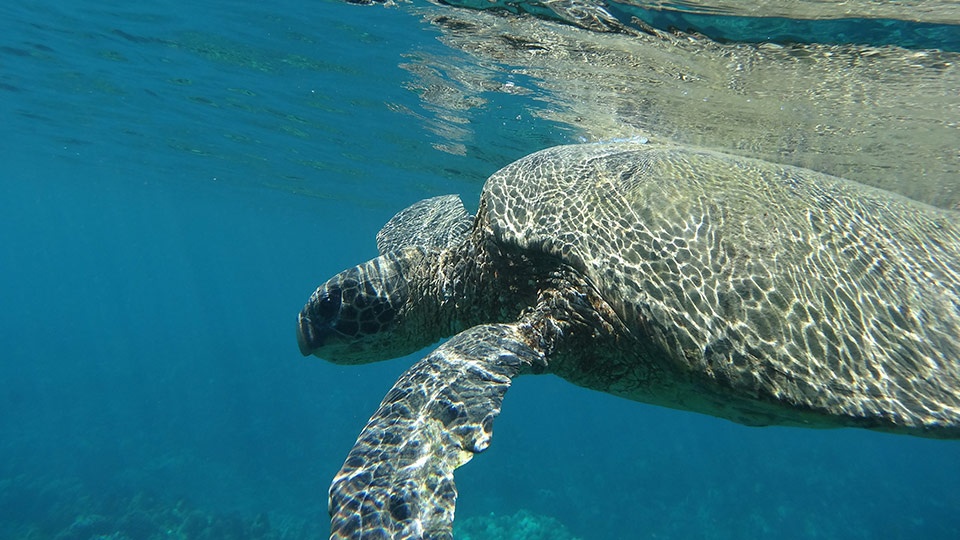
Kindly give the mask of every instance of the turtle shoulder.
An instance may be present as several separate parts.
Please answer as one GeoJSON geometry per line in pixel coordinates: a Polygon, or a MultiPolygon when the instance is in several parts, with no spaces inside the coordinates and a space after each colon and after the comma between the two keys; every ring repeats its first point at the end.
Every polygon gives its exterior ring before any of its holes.
{"type": "Polygon", "coordinates": [[[674,383],[667,397],[640,381],[618,386],[614,392],[631,398],[728,417],[747,423],[839,424],[913,431],[960,432],[960,220],[957,213],[933,208],[897,195],[813,171],[676,145],[620,143],[557,147],[533,154],[500,170],[487,181],[482,197],[483,218],[495,241],[546,254],[581,273],[616,311],[635,341],[654,345],[655,355],[647,351],[627,361],[657,366],[674,383]]]}

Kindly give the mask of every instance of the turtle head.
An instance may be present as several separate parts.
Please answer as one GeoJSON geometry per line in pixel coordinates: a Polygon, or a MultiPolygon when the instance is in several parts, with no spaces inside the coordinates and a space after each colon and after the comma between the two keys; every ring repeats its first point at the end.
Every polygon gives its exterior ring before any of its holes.
{"type": "Polygon", "coordinates": [[[321,285],[311,296],[298,316],[297,335],[300,350],[305,356],[314,355],[340,364],[356,364],[372,362],[403,355],[425,346],[423,339],[407,335],[406,328],[416,325],[410,321],[404,325],[404,320],[415,309],[411,297],[411,285],[407,277],[412,265],[421,264],[423,254],[420,250],[412,249],[381,256],[342,272],[321,285]]]}
{"type": "Polygon", "coordinates": [[[361,364],[402,356],[418,350],[441,337],[438,298],[426,292],[438,289],[437,274],[433,270],[438,264],[440,253],[465,241],[473,221],[456,195],[446,195],[420,201],[401,211],[385,224],[376,237],[380,256],[358,266],[345,270],[322,285],[313,293],[298,317],[297,335],[300,349],[304,355],[314,355],[340,364],[361,364]]]}

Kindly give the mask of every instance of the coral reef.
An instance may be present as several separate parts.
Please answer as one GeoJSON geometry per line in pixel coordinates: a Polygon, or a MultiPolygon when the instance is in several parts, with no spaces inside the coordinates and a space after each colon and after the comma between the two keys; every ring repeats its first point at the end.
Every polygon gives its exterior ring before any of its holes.
{"type": "MultiPolygon", "coordinates": [[[[130,493],[101,487],[99,491],[77,479],[23,475],[0,480],[0,537],[21,540],[298,540],[326,538],[329,524],[322,509],[316,509],[316,516],[304,515],[293,516],[272,512],[232,512],[202,507],[189,500],[173,500],[144,492],[130,493]]],[[[516,513],[502,515],[494,514],[458,518],[453,530],[455,540],[578,540],[558,519],[519,509],[516,513]]]]}
{"type": "Polygon", "coordinates": [[[325,519],[312,521],[286,516],[272,516],[265,513],[250,515],[199,508],[184,500],[170,502],[141,493],[129,496],[100,494],[96,496],[84,492],[79,483],[64,481],[53,484],[35,478],[19,477],[0,481],[0,503],[8,512],[0,513],[0,537],[33,540],[292,540],[323,538],[327,532],[325,519]]]}

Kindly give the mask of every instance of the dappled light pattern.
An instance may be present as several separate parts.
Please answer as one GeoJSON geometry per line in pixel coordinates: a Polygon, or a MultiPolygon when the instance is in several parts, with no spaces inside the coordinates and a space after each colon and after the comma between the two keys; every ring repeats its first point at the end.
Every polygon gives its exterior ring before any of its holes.
{"type": "Polygon", "coordinates": [[[462,205],[448,197],[429,199],[398,213],[383,230],[382,256],[338,275],[319,288],[299,316],[301,351],[337,362],[372,361],[401,355],[466,327],[402,375],[366,425],[330,488],[331,539],[450,539],[457,495],[452,472],[491,444],[492,424],[513,378],[524,373],[553,373],[581,386],[635,400],[727,418],[748,425],[853,426],[939,438],[960,438],[960,216],[886,192],[808,170],[645,139],[639,141],[554,147],[525,157],[493,174],[484,186],[475,223],[467,235],[445,236],[449,216],[464,216],[462,205]],[[316,338],[345,323],[325,301],[334,289],[368,291],[338,307],[351,323],[357,299],[376,298],[393,306],[396,321],[353,335],[340,331],[335,344],[316,338]],[[397,250],[391,239],[409,239],[417,245],[397,250]],[[441,229],[421,231],[423,216],[441,229]],[[450,244],[439,250],[424,247],[430,243],[450,244]]]}
{"type": "Polygon", "coordinates": [[[749,424],[792,423],[817,425],[846,424],[939,436],[958,436],[960,417],[960,217],[882,191],[807,170],[672,145],[623,143],[560,147],[540,152],[504,168],[488,181],[483,198],[498,241],[553,254],[571,264],[599,289],[630,329],[635,340],[655,343],[661,355],[626,358],[635,369],[578,367],[563,375],[579,384],[636,399],[715,414],[749,424]]]}
{"type": "Polygon", "coordinates": [[[512,377],[539,360],[539,355],[525,344],[517,328],[505,325],[478,326],[460,334],[408,370],[390,391],[364,429],[330,488],[330,507],[333,539],[451,539],[456,493],[452,471],[489,446],[492,433],[492,426],[512,377]]]}

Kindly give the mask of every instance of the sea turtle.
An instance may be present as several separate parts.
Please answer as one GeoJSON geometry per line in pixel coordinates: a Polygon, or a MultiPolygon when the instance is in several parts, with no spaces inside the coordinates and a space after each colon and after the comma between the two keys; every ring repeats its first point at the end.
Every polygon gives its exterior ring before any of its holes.
{"type": "Polygon", "coordinates": [[[555,147],[525,157],[492,175],[483,188],[476,218],[470,217],[456,195],[427,199],[395,215],[378,235],[379,257],[341,273],[318,288],[298,316],[300,351],[343,364],[367,363],[411,353],[445,336],[454,336],[402,375],[363,430],[330,488],[331,538],[450,538],[456,497],[453,470],[490,445],[492,424],[513,377],[528,373],[552,373],[578,385],[640,401],[719,416],[748,425],[852,426],[938,438],[960,438],[960,215],[849,181],[808,170],[665,143],[622,142],[555,147]]]}

